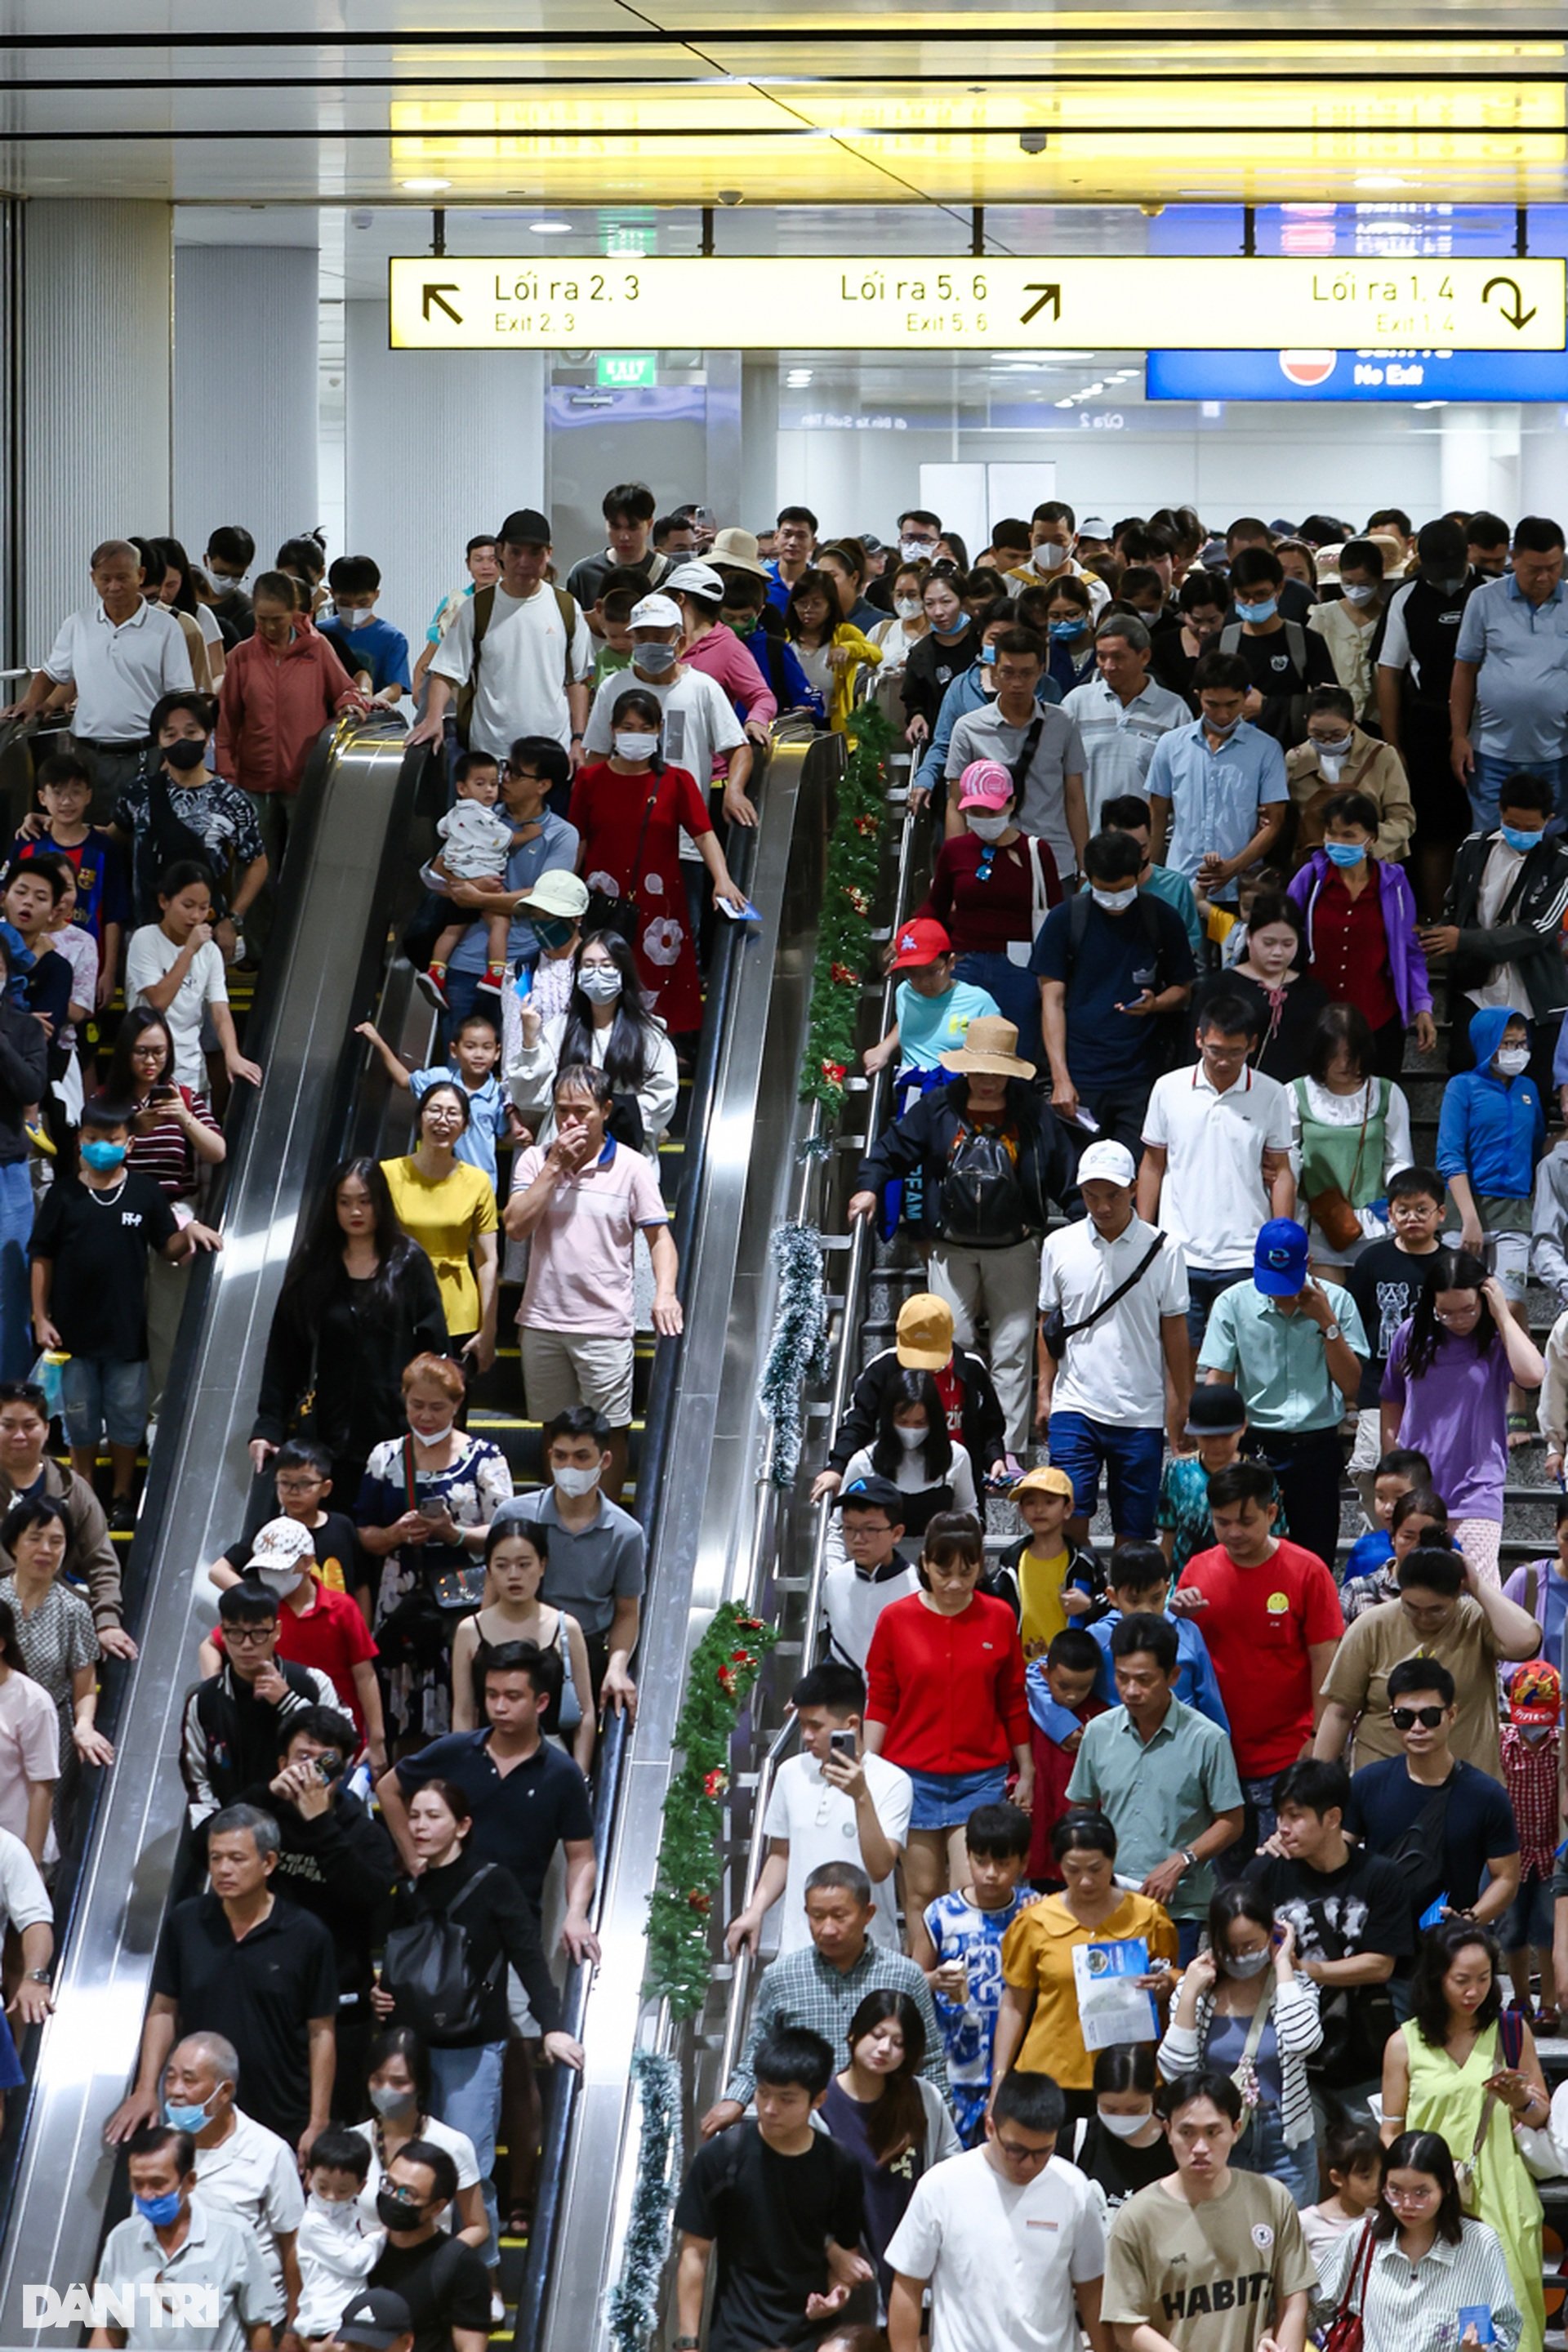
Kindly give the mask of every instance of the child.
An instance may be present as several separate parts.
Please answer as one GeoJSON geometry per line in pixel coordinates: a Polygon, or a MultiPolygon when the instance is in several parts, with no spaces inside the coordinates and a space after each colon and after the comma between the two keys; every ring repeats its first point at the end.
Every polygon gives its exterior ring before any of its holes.
{"type": "MultiPolygon", "coordinates": [[[[1451,1211],[1446,1242],[1481,1257],[1501,1283],[1514,1321],[1528,1331],[1526,1307],[1535,1162],[1545,1138],[1544,1116],[1536,1085],[1529,1076],[1531,1026],[1525,1015],[1505,1006],[1488,1006],[1473,1013],[1468,1027],[1476,1066],[1449,1078],[1443,1092],[1437,1135],[1436,1169],[1448,1183],[1451,1211]]],[[[1536,1433],[1521,1391],[1510,1386],[1508,1427],[1510,1448],[1536,1433]]]]}
{"type": "MultiPolygon", "coordinates": [[[[1387,1187],[1390,1235],[1371,1244],[1344,1272],[1344,1284],[1356,1302],[1371,1348],[1357,1398],[1357,1434],[1348,1468],[1369,1520],[1374,1519],[1372,1494],[1377,1474],[1372,1468],[1383,1450],[1381,1432],[1381,1385],[1390,1347],[1400,1324],[1412,1316],[1428,1263],[1439,1247],[1446,1196],[1444,1181],[1433,1169],[1412,1165],[1394,1173],[1387,1187]]],[[[1417,1482],[1429,1486],[1429,1475],[1417,1482]]]]}
{"type": "Polygon", "coordinates": [[[1005,1550],[989,1579],[989,1590],[1006,1601],[1018,1621],[1026,1662],[1040,1658],[1068,1622],[1087,1622],[1103,1608],[1104,1577],[1093,1552],[1068,1541],[1064,1531],[1073,1510],[1073,1487],[1068,1474],[1058,1467],[1031,1469],[1010,1491],[1030,1533],[1005,1550]]]}
{"type": "Polygon", "coordinates": [[[320,625],[319,634],[326,639],[358,688],[378,704],[394,709],[410,689],[408,643],[404,634],[374,613],[381,586],[380,570],[372,557],[350,555],[335,558],[327,573],[335,608],[335,618],[320,625]]]}
{"type": "Polygon", "coordinates": [[[14,860],[57,855],[70,864],[77,878],[77,902],[72,919],[98,943],[101,972],[116,974],[129,908],[129,886],[122,852],[108,829],[88,823],[94,782],[81,753],[58,751],[41,762],[37,776],[37,797],[47,824],[29,836],[18,834],[11,850],[14,860]]]}
{"type": "Polygon", "coordinates": [[[1555,1514],[1556,1552],[1515,1570],[1503,1586],[1504,1595],[1534,1616],[1542,1628],[1542,1654],[1549,1660],[1562,1657],[1565,1617],[1568,1618],[1568,1496],[1558,1496],[1555,1514]]]}
{"type": "MultiPolygon", "coordinates": [[[[457,763],[454,781],[457,798],[451,810],[437,822],[437,832],[445,845],[433,862],[433,871],[447,881],[466,880],[495,892],[504,889],[505,868],[512,843],[512,826],[497,804],[500,797],[500,773],[493,760],[476,761],[465,754],[457,763]]],[[[506,985],[511,916],[510,910],[499,910],[481,917],[471,914],[445,925],[435,940],[428,967],[416,977],[425,995],[444,1011],[447,1006],[446,977],[448,960],[470,923],[483,919],[487,930],[487,966],[479,989],[500,996],[506,985]]]]}
{"type": "Polygon", "coordinates": [[[199,1092],[210,1092],[203,1048],[204,1019],[211,1022],[228,1076],[260,1085],[260,1067],[240,1055],[228,1001],[222,954],[212,936],[211,872],[196,861],[175,861],[159,877],[160,921],[139,928],[132,935],[127,959],[124,991],[127,1008],[145,1003],[163,1014],[174,1053],[169,1080],[199,1092]]]}
{"type": "MultiPolygon", "coordinates": [[[[864,1067],[869,1075],[898,1059],[897,1084],[933,1072],[932,1083],[945,1081],[951,1074],[941,1070],[940,1055],[963,1046],[972,1019],[997,1013],[999,1008],[986,990],[954,979],[955,955],[945,929],[934,919],[918,917],[905,923],[897,935],[889,970],[907,974],[896,990],[894,1024],[884,1037],[863,1055],[864,1067]]],[[[909,1105],[900,1101],[893,1115],[909,1105]]]]}
{"type": "Polygon", "coordinates": [[[355,1032],[375,1048],[394,1086],[411,1089],[416,1105],[430,1087],[439,1083],[460,1085],[468,1099],[469,1119],[455,1148],[455,1157],[482,1170],[494,1188],[498,1185],[497,1145],[502,1139],[525,1139],[526,1134],[495,1074],[501,1049],[494,1020],[485,1012],[474,1012],[457,1026],[448,1062],[412,1069],[396,1055],[370,1021],[357,1024],[355,1032]]]}
{"type": "MultiPolygon", "coordinates": [[[[286,1441],[273,1457],[274,1486],[279,1514],[311,1532],[317,1572],[325,1590],[342,1593],[360,1583],[355,1530],[348,1515],[325,1507],[332,1490],[332,1459],[327,1448],[311,1440],[296,1438],[286,1441]]],[[[249,1538],[232,1543],[207,1570],[208,1580],[219,1590],[238,1581],[255,1549],[249,1538]]]]}
{"type": "Polygon", "coordinates": [[[1532,1952],[1542,1996],[1531,2021],[1536,2033],[1556,2033],[1560,1997],[1553,1969],[1553,1871],[1561,1828],[1559,1800],[1561,1679],[1558,1670],[1542,1659],[1531,1659],[1516,1667],[1508,1692],[1509,1721],[1500,1735],[1504,1782],[1518,1828],[1521,1875],[1515,1898],[1497,1934],[1507,1958],[1515,1997],[1510,2006],[1531,2020],[1531,1977],[1532,1952]]]}
{"type": "Polygon", "coordinates": [[[1259,894],[1283,894],[1288,877],[1282,870],[1267,865],[1255,865],[1239,877],[1235,908],[1215,902],[1193,885],[1198,909],[1208,942],[1219,948],[1221,967],[1228,970],[1245,960],[1247,949],[1247,926],[1253,904],[1259,894]]]}
{"type": "Polygon", "coordinates": [[[1319,2262],[1329,2246],[1347,2231],[1359,2227],[1377,2204],[1382,2173],[1383,2145],[1374,2125],[1346,2118],[1329,2124],[1324,2139],[1325,2165],[1332,2193],[1320,2203],[1301,2210],[1300,2217],[1309,2252],[1319,2262]]]}
{"type": "Polygon", "coordinates": [[[953,2116],[965,2148],[982,2144],[990,2084],[992,2047],[1003,1986],[1001,1948],[1005,1931],[1031,1898],[1020,1892],[1019,1882],[1031,1842],[1030,1819],[1013,1805],[1003,1803],[976,1807],[964,1824],[969,1881],[929,1904],[922,1916],[910,1924],[910,1956],[926,1972],[944,2043],[953,2116]]]}
{"type": "Polygon", "coordinates": [[[1427,1487],[1415,1487],[1395,1500],[1391,1515],[1386,1559],[1373,1570],[1345,1580],[1341,1593],[1342,1610],[1347,1626],[1370,1610],[1398,1597],[1397,1569],[1405,1556],[1423,1543],[1447,1544],[1449,1536],[1447,1505],[1427,1487]]]}
{"type": "Polygon", "coordinates": [[[1392,1559],[1391,1532],[1395,1504],[1416,1488],[1429,1491],[1433,1475],[1426,1455],[1415,1448],[1393,1448],[1378,1458],[1373,1478],[1373,1527],[1357,1540],[1347,1557],[1343,1572],[1345,1582],[1368,1576],[1392,1559]]]}
{"type": "MultiPolygon", "coordinates": [[[[1171,1456],[1163,1474],[1155,1523],[1173,1579],[1179,1577],[1190,1556],[1214,1543],[1207,1493],[1209,1479],[1242,1458],[1248,1421],[1239,1391],[1228,1384],[1217,1383],[1194,1389],[1184,1433],[1196,1444],[1194,1454],[1171,1456]]],[[[1276,1527],[1285,1528],[1282,1504],[1276,1527]]]]}
{"type": "Polygon", "coordinates": [[[1030,1718],[1030,1736],[1037,1777],[1028,1858],[1029,1876],[1037,1886],[1058,1890],[1063,1883],[1050,1845],[1051,1832],[1068,1808],[1066,1792],[1086,1724],[1105,1710],[1106,1702],[1096,1692],[1101,1664],[1098,1644],[1083,1627],[1068,1627],[1054,1638],[1043,1660],[1037,1659],[1026,1669],[1026,1692],[1030,1718]]]}
{"type": "Polygon", "coordinates": [[[1146,1613],[1170,1616],[1176,1628],[1179,1668],[1173,1694],[1184,1703],[1197,1709],[1228,1735],[1230,1727],[1207,1645],[1194,1620],[1171,1608],[1171,1578],[1160,1548],[1152,1543],[1126,1543],[1113,1549],[1109,1570],[1110,1611],[1088,1628],[1100,1654],[1097,1695],[1106,1707],[1120,1704],[1110,1657],[1110,1635],[1123,1614],[1146,1613]]]}
{"type": "MultiPolygon", "coordinates": [[[[605,677],[629,668],[634,649],[629,619],[634,607],[647,591],[645,582],[632,586],[605,584],[590,614],[590,625],[597,642],[591,685],[595,691],[605,677]]],[[[613,581],[613,574],[606,574],[606,582],[613,581]]]]}
{"type": "Polygon", "coordinates": [[[368,2221],[359,2200],[369,2171],[370,2146],[353,2131],[331,2126],[316,2137],[307,2157],[306,2205],[296,2242],[300,2292],[290,2332],[313,2347],[336,2336],[342,2309],[368,2277],[385,2243],[385,2231],[368,2221]]]}
{"type": "Polygon", "coordinates": [[[145,1436],[148,1385],[146,1298],[148,1252],[155,1248],[172,1263],[182,1263],[196,1249],[221,1249],[219,1235],[194,1219],[182,1226],[155,1181],[126,1169],[132,1113],[99,1096],[82,1107],[78,1174],[57,1179],[45,1194],[32,1234],[31,1298],[35,1335],[39,1348],[69,1353],[62,1370],[62,1411],[74,1473],[91,1485],[100,1435],[107,1434],[112,1466],[110,1528],[128,1528],[134,1524],[133,1490],[137,1454],[145,1436]]]}
{"type": "MultiPolygon", "coordinates": [[[[345,1593],[327,1591],[316,1572],[313,1532],[292,1517],[281,1517],[264,1523],[245,1550],[243,1576],[262,1585],[279,1602],[277,1656],[318,1669],[331,1679],[341,1709],[352,1717],[359,1739],[368,1749],[373,1771],[385,1769],[385,1748],[382,1702],[374,1664],[378,1653],[360,1607],[345,1593]]],[[[220,1670],[226,1643],[221,1626],[199,1647],[199,1665],[204,1677],[220,1670]]]]}
{"type": "Polygon", "coordinates": [[[920,1589],[915,1568],[899,1549],[905,1532],[903,1497],[892,1482],[874,1475],[847,1484],[837,1497],[843,1562],[828,1570],[823,1586],[823,1612],[829,1651],[835,1659],[863,1673],[876,1620],[885,1606],[920,1589]]]}

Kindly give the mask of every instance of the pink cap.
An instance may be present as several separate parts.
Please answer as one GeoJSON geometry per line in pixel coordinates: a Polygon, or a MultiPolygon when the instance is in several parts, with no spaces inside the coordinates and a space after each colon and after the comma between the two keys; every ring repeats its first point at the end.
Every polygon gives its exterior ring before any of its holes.
{"type": "Polygon", "coordinates": [[[979,760],[972,762],[963,771],[959,780],[959,809],[978,808],[998,811],[1015,795],[1015,785],[1010,771],[1000,762],[993,760],[979,760]]]}

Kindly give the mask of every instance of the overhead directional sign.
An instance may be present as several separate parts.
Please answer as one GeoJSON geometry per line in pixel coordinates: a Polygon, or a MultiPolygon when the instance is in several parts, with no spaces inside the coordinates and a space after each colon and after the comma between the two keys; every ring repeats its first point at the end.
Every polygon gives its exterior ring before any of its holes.
{"type": "Polygon", "coordinates": [[[452,258],[394,258],[390,265],[390,343],[397,349],[650,350],[703,342],[726,348],[1003,350],[1194,348],[1411,350],[1563,351],[1566,340],[1563,259],[1267,259],[1212,257],[726,257],[452,258]]]}

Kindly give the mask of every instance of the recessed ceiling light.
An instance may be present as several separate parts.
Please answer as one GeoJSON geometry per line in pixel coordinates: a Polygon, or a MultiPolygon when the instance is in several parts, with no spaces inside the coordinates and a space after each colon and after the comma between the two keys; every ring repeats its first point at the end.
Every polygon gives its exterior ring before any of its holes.
{"type": "Polygon", "coordinates": [[[568,221],[549,218],[528,223],[530,234],[543,236],[571,233],[571,225],[568,221]]]}
{"type": "Polygon", "coordinates": [[[449,179],[438,177],[417,177],[402,180],[401,186],[409,193],[437,193],[449,188],[452,184],[449,179]]]}

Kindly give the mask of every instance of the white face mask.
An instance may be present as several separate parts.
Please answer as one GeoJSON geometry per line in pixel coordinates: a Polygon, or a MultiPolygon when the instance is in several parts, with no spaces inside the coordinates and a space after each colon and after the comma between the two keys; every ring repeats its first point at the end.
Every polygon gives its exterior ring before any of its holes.
{"type": "Polygon", "coordinates": [[[1357,606],[1364,606],[1374,599],[1378,591],[1374,584],[1342,584],[1342,593],[1346,601],[1357,606]]]}
{"type": "Polygon", "coordinates": [[[924,1426],[909,1426],[900,1424],[896,1427],[895,1434],[905,1452],[912,1452],[924,1445],[929,1433],[924,1426]]]}
{"type": "Polygon", "coordinates": [[[1528,1067],[1530,1059],[1530,1049],[1524,1046],[1500,1048],[1494,1057],[1495,1066],[1500,1074],[1510,1076],[1522,1074],[1528,1067]]]}
{"type": "Polygon", "coordinates": [[[339,616],[347,629],[355,630],[367,625],[375,617],[372,608],[352,608],[344,611],[340,611],[339,616]]]}
{"type": "Polygon", "coordinates": [[[582,1498],[593,1491],[600,1482],[601,1465],[596,1465],[590,1469],[573,1466],[552,1466],[551,1474],[554,1484],[562,1493],[571,1498],[582,1498]]]}
{"type": "Polygon", "coordinates": [[[1032,550],[1031,560],[1036,570],[1042,573],[1051,573],[1059,569],[1068,561],[1069,551],[1055,541],[1037,544],[1032,550]]]}
{"type": "Polygon", "coordinates": [[[304,1581],[307,1571],[297,1566],[279,1565],[275,1567],[264,1567],[258,1571],[259,1580],[266,1588],[280,1597],[285,1597],[293,1591],[304,1581]]]}
{"type": "Polygon", "coordinates": [[[615,966],[607,963],[579,967],[578,984],[584,994],[591,1003],[605,1003],[616,1001],[623,991],[623,976],[615,966]]]}
{"type": "Polygon", "coordinates": [[[311,2189],[307,2196],[307,2208],[328,2226],[346,2231],[353,2229],[358,2208],[356,2199],[342,2200],[329,2200],[311,2189]]]}
{"type": "Polygon", "coordinates": [[[1152,2112],[1132,2116],[1111,2114],[1097,2109],[1097,2118],[1101,2127],[1112,2136],[1122,2140],[1130,2140],[1145,2128],[1152,2119],[1152,2112]]]}
{"type": "Polygon", "coordinates": [[[647,734],[622,730],[614,735],[614,746],[616,756],[630,762],[648,760],[658,749],[658,738],[647,734]]]}
{"type": "Polygon", "coordinates": [[[1266,1948],[1262,1950],[1241,1956],[1227,1952],[1222,1957],[1222,1966],[1226,1974],[1238,1980],[1248,1980],[1261,1974],[1269,1964],[1272,1957],[1270,1950],[1266,1948]]]}
{"type": "Polygon", "coordinates": [[[967,814],[966,820],[969,829],[982,842],[992,843],[999,841],[1009,826],[1011,820],[1005,814],[984,814],[971,812],[967,814]]]}
{"type": "Polygon", "coordinates": [[[908,563],[929,562],[934,555],[934,547],[923,541],[906,540],[900,541],[900,551],[901,560],[908,563]]]}
{"type": "Polygon", "coordinates": [[[896,598],[894,609],[899,618],[907,622],[921,617],[923,608],[919,597],[896,598]]]}
{"type": "Polygon", "coordinates": [[[1091,896],[1094,903],[1109,913],[1118,913],[1127,910],[1135,901],[1139,893],[1135,885],[1123,889],[1109,891],[1095,887],[1091,888],[1091,896]]]}
{"type": "Polygon", "coordinates": [[[412,1433],[416,1444],[427,1447],[433,1447],[442,1443],[449,1435],[456,1424],[454,1416],[437,1429],[425,1432],[416,1431],[412,1433]]]}

